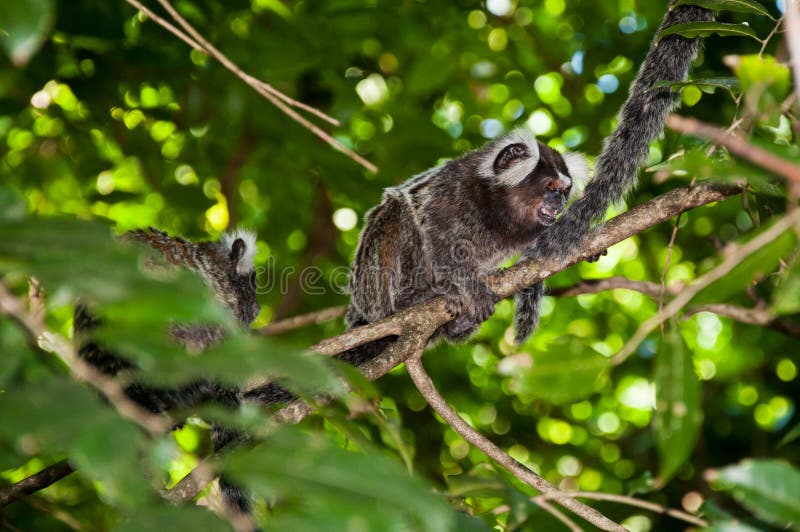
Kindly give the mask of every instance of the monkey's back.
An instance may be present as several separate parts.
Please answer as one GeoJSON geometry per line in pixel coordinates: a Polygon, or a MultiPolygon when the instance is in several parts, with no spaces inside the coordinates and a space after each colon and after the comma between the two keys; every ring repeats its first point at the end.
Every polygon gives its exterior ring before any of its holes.
{"type": "Polygon", "coordinates": [[[428,291],[430,282],[422,237],[415,222],[416,213],[404,194],[397,189],[390,188],[385,191],[383,201],[367,213],[365,228],[360,237],[350,277],[350,302],[346,317],[348,328],[376,321],[405,308],[416,302],[428,291]]]}

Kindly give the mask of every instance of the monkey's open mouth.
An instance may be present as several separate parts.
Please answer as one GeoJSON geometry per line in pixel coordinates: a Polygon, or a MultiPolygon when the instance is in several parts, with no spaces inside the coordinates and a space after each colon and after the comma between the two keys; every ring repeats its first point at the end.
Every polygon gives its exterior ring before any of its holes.
{"type": "Polygon", "coordinates": [[[554,223],[557,216],[561,210],[545,205],[539,208],[539,213],[542,223],[548,225],[554,223]]]}

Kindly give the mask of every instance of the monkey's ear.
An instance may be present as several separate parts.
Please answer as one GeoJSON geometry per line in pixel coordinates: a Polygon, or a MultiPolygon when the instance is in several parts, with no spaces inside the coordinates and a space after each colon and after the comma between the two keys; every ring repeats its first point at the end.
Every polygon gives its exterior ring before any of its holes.
{"type": "Polygon", "coordinates": [[[234,267],[237,274],[243,275],[253,271],[253,262],[256,250],[256,237],[254,233],[240,229],[230,233],[223,234],[222,243],[228,251],[228,255],[234,267]]]}
{"type": "Polygon", "coordinates": [[[572,181],[572,187],[570,193],[570,199],[574,199],[582,194],[582,192],[589,180],[590,172],[590,165],[585,155],[577,152],[567,152],[562,155],[570,177],[572,181]]]}

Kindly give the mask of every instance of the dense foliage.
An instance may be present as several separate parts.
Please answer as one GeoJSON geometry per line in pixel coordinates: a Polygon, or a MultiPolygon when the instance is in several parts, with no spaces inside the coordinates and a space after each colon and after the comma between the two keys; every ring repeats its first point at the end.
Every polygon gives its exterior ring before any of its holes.
{"type": "MultiPolygon", "coordinates": [[[[262,310],[255,326],[348,301],[342,289],[364,213],[380,200],[382,189],[524,123],[554,148],[598,154],[668,2],[646,0],[498,0],[453,2],[350,0],[179,0],[174,5],[203,35],[245,71],[342,121],[333,136],[380,167],[375,175],[320,141],[212,59],[189,47],[122,0],[21,0],[0,2],[0,259],[0,281],[24,297],[31,275],[44,287],[47,327],[69,338],[76,298],[88,299],[103,317],[101,340],[137,362],[141,379],[175,384],[208,374],[237,385],[279,375],[300,393],[340,389],[335,370],[301,350],[343,330],[339,320],[292,331],[276,339],[240,333],[195,276],[147,274],[136,251],[120,244],[112,235],[150,225],[194,239],[214,238],[237,224],[257,230],[262,310]],[[231,330],[228,342],[194,357],[170,344],[164,330],[173,321],[219,321],[231,330]]],[[[800,290],[796,235],[790,230],[694,297],[685,314],[653,332],[620,367],[609,363],[645,319],[659,311],[659,298],[624,289],[545,300],[542,328],[523,346],[512,344],[512,302],[503,300],[476,337],[464,345],[431,347],[424,359],[433,379],[461,415],[517,459],[563,489],[623,494],[700,514],[721,531],[800,525],[800,452],[797,384],[800,290]],[[713,303],[767,309],[787,327],[743,323],[696,307],[713,303]]],[[[479,529],[560,530],[565,526],[530,499],[536,493],[491,462],[432,414],[401,368],[371,385],[351,375],[357,389],[295,426],[277,428],[260,409],[248,406],[235,413],[211,408],[196,412],[181,429],[153,438],[110,406],[93,388],[72,378],[45,338],[30,338],[18,322],[0,315],[0,489],[66,457],[77,472],[2,510],[0,525],[26,530],[224,528],[229,525],[202,507],[169,504],[158,494],[188,473],[209,451],[208,422],[221,419],[264,439],[260,444],[229,451],[217,465],[256,496],[256,515],[265,529],[479,529]]],[[[770,173],[697,139],[669,132],[651,147],[649,166],[629,206],[695,180],[747,181],[746,194],[690,212],[613,247],[597,264],[581,264],[549,279],[552,288],[613,276],[665,284],[667,298],[723,261],[727,244],[747,242],[796,204],[797,191],[770,173]]],[[[679,87],[685,113],[725,128],[734,123],[754,144],[793,162],[800,161],[797,114],[783,33],[771,34],[782,5],[710,0],[696,3],[726,7],[695,65],[692,83],[679,87]]],[[[690,526],[671,517],[616,503],[591,504],[634,531],[690,526]]]]}

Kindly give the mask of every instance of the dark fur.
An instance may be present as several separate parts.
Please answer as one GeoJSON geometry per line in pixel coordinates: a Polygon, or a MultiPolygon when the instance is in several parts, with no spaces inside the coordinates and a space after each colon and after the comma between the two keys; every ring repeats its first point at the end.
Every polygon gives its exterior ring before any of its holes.
{"type": "MultiPolygon", "coordinates": [[[[595,177],[588,184],[583,194],[552,227],[545,231],[523,258],[566,257],[583,241],[591,226],[603,217],[611,204],[623,198],[635,185],[639,167],[646,161],[650,142],[662,134],[666,117],[680,99],[668,88],[650,89],[659,81],[684,81],[700,45],[700,38],[689,39],[675,35],[670,35],[656,42],[659,33],[667,27],[681,23],[713,20],[713,13],[706,9],[693,6],[681,6],[668,11],[641,66],[637,77],[630,90],[630,95],[620,111],[617,128],[607,140],[604,149],[596,161],[595,177]]],[[[516,298],[516,315],[517,341],[521,343],[530,336],[537,326],[543,288],[540,284],[519,293],[516,298]]]]}
{"type": "MultiPolygon", "coordinates": [[[[532,140],[532,134],[515,131],[459,158],[427,171],[398,186],[386,190],[382,203],[370,211],[354,259],[350,283],[351,298],[346,317],[348,328],[370,323],[438,295],[444,295],[454,319],[436,333],[451,341],[460,341],[472,333],[493,311],[496,298],[482,278],[513,256],[523,251],[565,206],[572,181],[563,157],[547,146],[532,140]],[[520,181],[504,182],[503,172],[515,168],[520,181]],[[538,164],[530,153],[538,150],[538,164]],[[527,143],[519,143],[521,134],[527,143]]],[[[340,357],[353,364],[360,364],[379,354],[392,340],[384,340],[348,351],[340,357]]]]}

